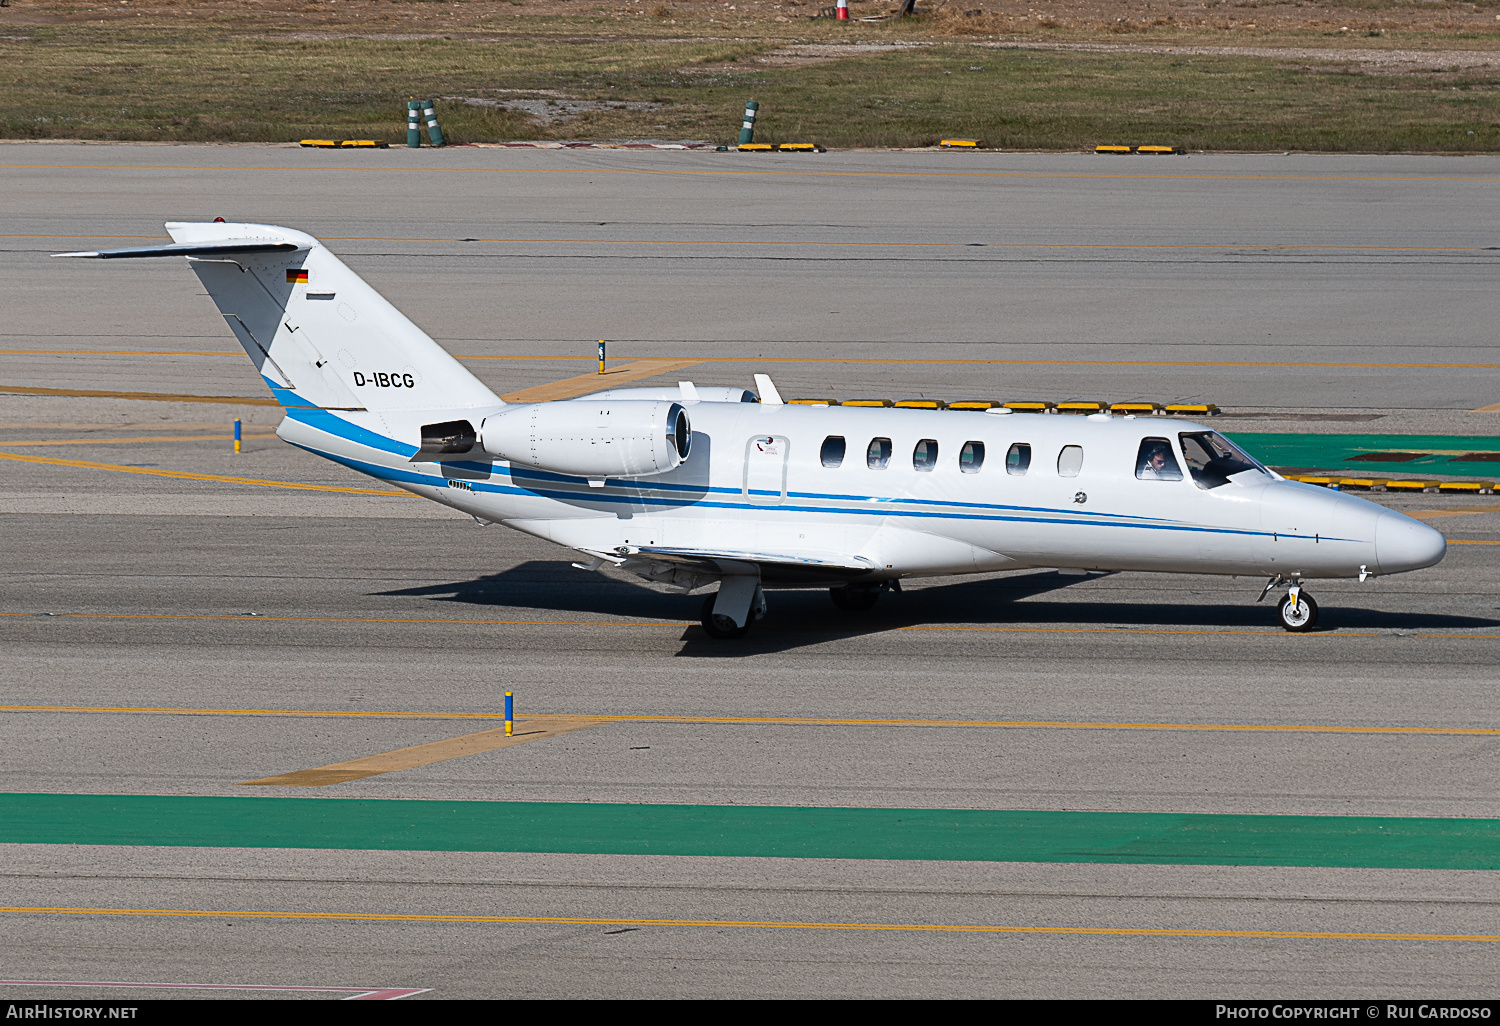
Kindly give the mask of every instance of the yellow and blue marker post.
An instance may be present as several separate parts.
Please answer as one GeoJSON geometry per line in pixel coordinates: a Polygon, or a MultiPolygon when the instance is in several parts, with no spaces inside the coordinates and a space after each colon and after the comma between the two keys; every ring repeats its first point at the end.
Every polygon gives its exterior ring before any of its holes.
{"type": "Polygon", "coordinates": [[[606,340],[598,340],[598,374],[605,374],[606,354],[606,340]]]}
{"type": "Polygon", "coordinates": [[[506,736],[513,736],[513,693],[508,691],[505,693],[504,714],[504,723],[506,736]]]}
{"type": "Polygon", "coordinates": [[[237,419],[233,423],[233,450],[235,454],[241,454],[242,425],[241,420],[237,419]]]}

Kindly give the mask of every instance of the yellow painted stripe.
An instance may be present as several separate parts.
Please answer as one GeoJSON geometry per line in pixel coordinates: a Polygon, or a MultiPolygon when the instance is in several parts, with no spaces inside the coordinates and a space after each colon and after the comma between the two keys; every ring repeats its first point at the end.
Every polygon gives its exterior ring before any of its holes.
{"type": "MultiPolygon", "coordinates": [[[[0,617],[31,617],[187,620],[238,620],[242,621],[484,625],[507,625],[684,628],[690,621],[562,621],[507,619],[469,619],[382,617],[254,616],[243,614],[182,614],[71,612],[45,613],[0,611],[0,617]]],[[[1387,636],[1381,631],[1345,631],[1292,634],[1270,627],[1256,630],[1165,628],[997,626],[989,625],[915,624],[875,630],[1136,635],[1206,636],[1241,636],[1284,639],[1289,643],[1321,643],[1313,639],[1362,638],[1387,636]]],[[[1500,634],[1473,634],[1408,632],[1404,636],[1410,638],[1500,640],[1500,634]]],[[[859,634],[873,631],[855,627],[826,628],[827,633],[859,634]]],[[[392,493],[372,492],[381,495],[392,493]]]]}
{"type": "MultiPolygon", "coordinates": [[[[1323,733],[1500,736],[1498,727],[1216,723],[1023,720],[963,720],[872,718],[715,716],[655,714],[531,713],[527,722],[565,721],[590,726],[606,723],[658,723],[965,728],[1002,728],[1296,733],[1323,733]]],[[[494,721],[504,719],[502,712],[395,711],[228,708],[25,705],[0,705],[0,712],[290,717],[429,719],[494,721]]]]}
{"type": "Polygon", "coordinates": [[[542,402],[565,399],[611,388],[623,384],[690,367],[699,362],[695,359],[642,359],[618,366],[601,373],[586,374],[505,394],[501,397],[504,401],[513,403],[542,402]]]}
{"type": "Polygon", "coordinates": [[[404,491],[360,488],[257,479],[101,463],[90,461],[72,460],[0,451],[0,458],[24,462],[55,466],[110,471],[197,481],[217,482],[299,490],[394,497],[412,497],[412,493],[404,491]]]}
{"type": "MultiPolygon", "coordinates": [[[[1410,182],[1470,182],[1478,184],[1500,182],[1500,177],[1415,175],[1379,175],[1207,173],[1122,173],[983,171],[911,171],[762,168],[736,167],[683,169],[653,168],[419,167],[402,168],[320,164],[316,166],[164,165],[118,165],[3,163],[0,168],[23,170],[93,170],[113,172],[179,170],[199,173],[222,172],[370,174],[421,174],[450,173],[464,175],[540,174],[581,175],[635,175],[673,177],[761,176],[766,177],[808,176],[838,178],[920,178],[1056,180],[1199,180],[1231,183],[1249,181],[1410,182]]],[[[76,236],[80,238],[96,238],[102,236],[76,236]]]]}
{"type": "MultiPolygon", "coordinates": [[[[123,444],[188,441],[225,441],[234,439],[233,434],[179,434],[175,435],[143,436],[121,438],[115,437],[96,437],[65,439],[27,440],[11,440],[0,442],[2,446],[48,446],[71,445],[123,444]]],[[[277,437],[273,431],[251,433],[242,432],[242,439],[265,439],[277,437]]]]}
{"type": "Polygon", "coordinates": [[[590,728],[602,722],[579,717],[560,724],[544,725],[533,718],[515,721],[513,735],[501,727],[313,768],[242,782],[241,786],[321,787],[391,772],[423,767],[590,728]]]}
{"type": "Polygon", "coordinates": [[[0,349],[0,355],[61,355],[65,356],[86,355],[130,356],[164,356],[168,357],[185,356],[218,357],[232,357],[242,356],[243,352],[217,351],[133,350],[30,349],[0,349]]]}
{"type": "Polygon", "coordinates": [[[290,920],[423,923],[726,928],[797,930],[1135,937],[1448,942],[1500,942],[1500,935],[1475,934],[1289,930],[1261,930],[1030,925],[892,923],[612,917],[424,914],[408,913],[309,911],[276,911],[33,906],[0,906],[0,912],[13,914],[290,920]]]}
{"type": "Polygon", "coordinates": [[[87,398],[108,398],[141,401],[153,401],[239,405],[278,406],[282,405],[275,399],[262,397],[256,398],[104,390],[74,389],[9,385],[0,385],[0,393],[25,395],[87,398]]]}
{"type": "Polygon", "coordinates": [[[1455,545],[1500,545],[1500,540],[1480,540],[1458,539],[1448,538],[1446,544],[1455,545]]]}

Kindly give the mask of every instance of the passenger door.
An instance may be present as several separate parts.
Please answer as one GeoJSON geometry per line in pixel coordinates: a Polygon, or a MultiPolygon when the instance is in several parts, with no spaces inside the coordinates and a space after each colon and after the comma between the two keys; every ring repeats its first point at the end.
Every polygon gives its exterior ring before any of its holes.
{"type": "Polygon", "coordinates": [[[786,481],[789,441],[786,437],[773,435],[752,437],[746,445],[742,492],[747,502],[757,505],[769,506],[783,504],[787,493],[786,481]]]}

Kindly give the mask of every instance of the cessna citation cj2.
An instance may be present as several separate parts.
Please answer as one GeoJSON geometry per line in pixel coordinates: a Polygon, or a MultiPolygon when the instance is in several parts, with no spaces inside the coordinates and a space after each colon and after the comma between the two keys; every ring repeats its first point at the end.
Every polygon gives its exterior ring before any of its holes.
{"type": "Polygon", "coordinates": [[[563,401],[507,405],[317,241],[299,231],[256,223],[167,223],[173,244],[58,255],[104,259],[185,256],[286,414],[276,433],[293,445],[455,509],[585,553],[591,570],[607,565],[689,592],[718,583],[703,605],[702,626],[712,638],[739,638],[765,613],[764,587],[829,587],[837,607],[863,611],[903,579],[1031,568],[1269,576],[1261,597],[1284,585],[1279,620],[1288,631],[1310,630],[1319,612],[1303,580],[1392,574],[1433,566],[1445,556],[1445,538],[1426,524],[1356,498],[1283,479],[1207,426],[1105,415],[1070,416],[787,405],[765,375],[755,375],[759,394],[732,388],[629,388],[563,401]]]}

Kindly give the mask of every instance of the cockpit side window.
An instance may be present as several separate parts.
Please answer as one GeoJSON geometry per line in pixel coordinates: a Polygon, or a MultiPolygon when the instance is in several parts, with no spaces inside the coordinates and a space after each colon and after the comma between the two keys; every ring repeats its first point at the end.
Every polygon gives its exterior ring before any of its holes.
{"type": "Polygon", "coordinates": [[[1157,481],[1181,481],[1183,476],[1169,441],[1164,438],[1146,438],[1141,442],[1137,457],[1135,475],[1138,479],[1157,481]]]}
{"type": "Polygon", "coordinates": [[[884,469],[888,466],[893,450],[891,439],[887,438],[873,438],[867,450],[867,466],[871,469],[884,469]]]}
{"type": "Polygon", "coordinates": [[[1230,477],[1246,471],[1254,471],[1269,477],[1269,472],[1257,461],[1217,432],[1184,433],[1179,436],[1187,463],[1195,484],[1204,489],[1213,489],[1228,483],[1230,477]]]}
{"type": "Polygon", "coordinates": [[[824,441],[821,448],[821,465],[826,468],[836,468],[840,467],[846,453],[846,442],[843,436],[828,436],[824,441]]]}

